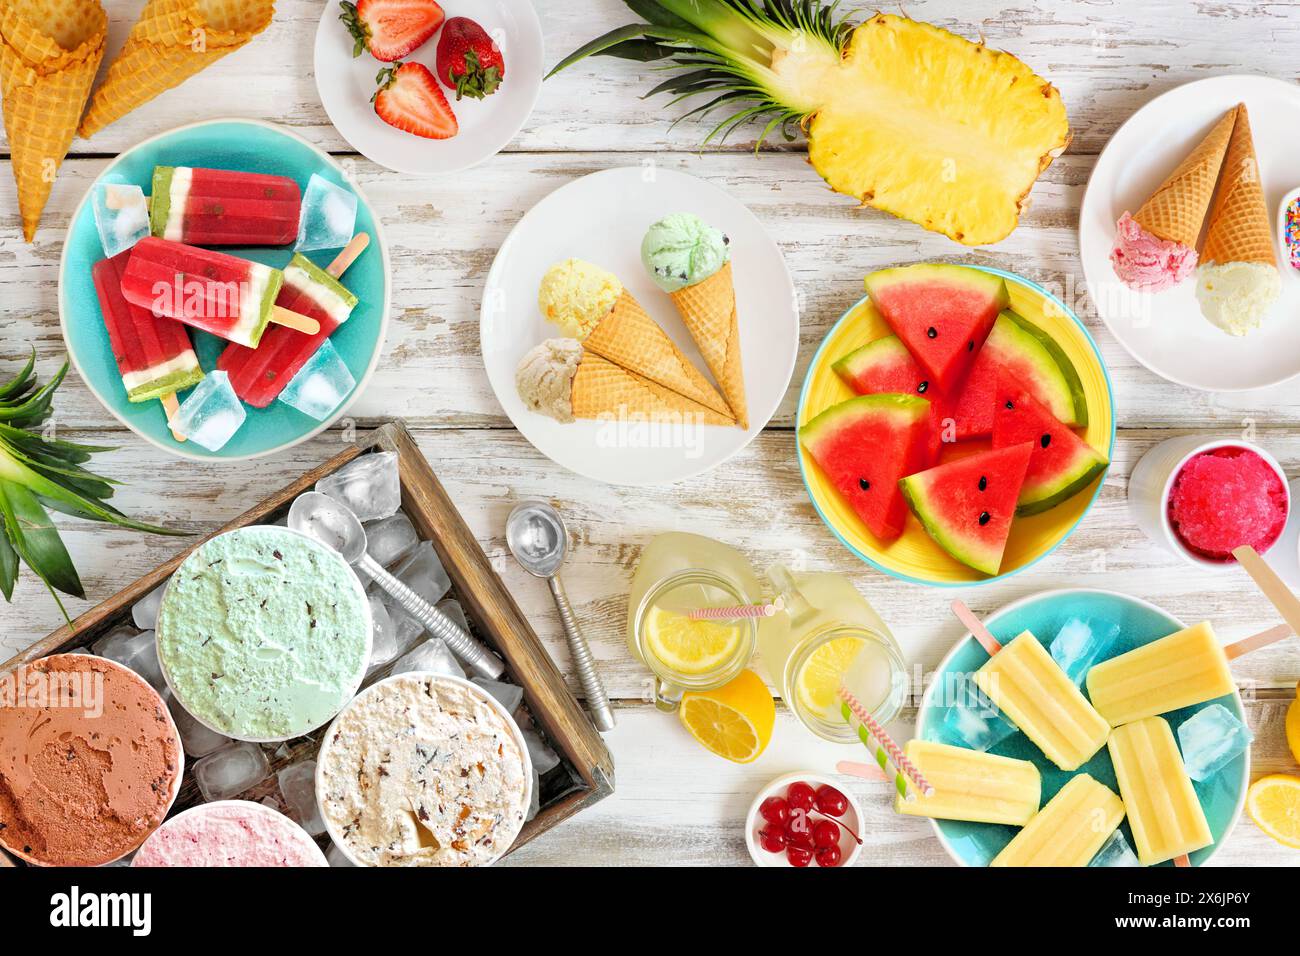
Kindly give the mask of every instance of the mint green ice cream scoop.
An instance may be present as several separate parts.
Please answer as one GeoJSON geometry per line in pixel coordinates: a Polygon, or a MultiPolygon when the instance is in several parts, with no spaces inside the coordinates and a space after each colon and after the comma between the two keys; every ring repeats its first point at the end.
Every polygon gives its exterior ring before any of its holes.
{"type": "Polygon", "coordinates": [[[641,252],[643,264],[653,280],[664,292],[671,293],[709,278],[730,259],[729,237],[692,214],[688,213],[673,213],[649,226],[642,243],[641,252]]]}

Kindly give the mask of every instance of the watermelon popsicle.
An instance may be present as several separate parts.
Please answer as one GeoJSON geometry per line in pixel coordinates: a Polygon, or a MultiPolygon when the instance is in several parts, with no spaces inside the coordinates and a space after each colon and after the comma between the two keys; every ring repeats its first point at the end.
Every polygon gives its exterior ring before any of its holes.
{"type": "Polygon", "coordinates": [[[298,235],[302,193],[294,180],[282,176],[204,168],[156,166],[152,177],[151,231],[154,236],[193,245],[277,246],[292,243],[298,235]]]}
{"type": "Polygon", "coordinates": [[[301,254],[296,254],[284,271],[285,279],[277,300],[279,305],[316,319],[321,327],[315,334],[307,334],[285,327],[269,329],[256,350],[235,344],[228,345],[218,360],[218,368],[227,372],[237,395],[248,404],[260,408],[270,404],[334,331],[348,319],[358,300],[337,280],[368,245],[369,235],[360,232],[324,271],[301,254]]]}
{"type": "Polygon", "coordinates": [[[313,334],[320,329],[318,321],[275,305],[284,278],[281,270],[222,253],[151,236],[141,239],[132,249],[121,282],[122,295],[132,304],[250,348],[255,348],[268,324],[273,321],[313,334]]]}

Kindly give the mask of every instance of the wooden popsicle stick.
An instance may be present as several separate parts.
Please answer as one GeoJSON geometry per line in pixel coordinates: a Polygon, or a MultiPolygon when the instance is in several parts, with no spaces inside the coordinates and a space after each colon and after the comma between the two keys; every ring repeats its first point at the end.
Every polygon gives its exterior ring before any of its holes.
{"type": "Polygon", "coordinates": [[[1173,862],[1176,867],[1191,867],[1191,862],[1187,853],[1174,858],[1173,862]]]}
{"type": "Polygon", "coordinates": [[[1251,546],[1242,546],[1233,550],[1232,554],[1252,578],[1255,583],[1282,616],[1294,633],[1300,634],[1300,601],[1261,556],[1251,546]]]}
{"type": "Polygon", "coordinates": [[[1228,660],[1232,660],[1291,636],[1294,632],[1290,625],[1283,624],[1274,627],[1224,647],[1225,654],[1228,660]]]}
{"type": "Polygon", "coordinates": [[[882,782],[888,779],[886,773],[877,765],[851,761],[841,761],[836,764],[836,771],[842,774],[856,777],[873,782],[882,782]]]}
{"type": "Polygon", "coordinates": [[[187,437],[171,426],[171,420],[178,414],[179,408],[179,402],[175,393],[171,393],[161,397],[160,401],[163,405],[171,433],[174,439],[178,442],[185,442],[187,437]]]}
{"type": "Polygon", "coordinates": [[[970,632],[991,657],[996,654],[1002,649],[1001,643],[991,634],[980,620],[960,599],[951,602],[951,609],[960,622],[967,627],[970,632]]]}
{"type": "Polygon", "coordinates": [[[320,329],[319,321],[277,305],[273,307],[270,322],[291,328],[309,335],[316,335],[320,329]]]}
{"type": "Polygon", "coordinates": [[[337,279],[344,273],[368,246],[370,238],[366,232],[356,234],[352,239],[327,267],[325,271],[331,276],[337,279]]]}

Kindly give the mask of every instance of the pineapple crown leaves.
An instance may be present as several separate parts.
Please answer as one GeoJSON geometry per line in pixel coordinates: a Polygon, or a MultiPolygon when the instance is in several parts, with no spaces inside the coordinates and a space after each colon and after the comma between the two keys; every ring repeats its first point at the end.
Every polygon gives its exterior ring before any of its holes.
{"type": "Polygon", "coordinates": [[[807,111],[779,101],[773,68],[779,54],[809,43],[820,43],[841,56],[853,28],[835,15],[839,0],[827,4],[819,0],[624,0],[627,6],[647,21],[618,28],[585,44],[554,67],[547,78],[590,56],[612,56],[644,62],[670,60],[662,69],[675,74],[645,94],[646,98],[662,93],[672,94],[668,107],[700,95],[712,94],[712,98],[679,117],[673,125],[688,117],[703,117],[723,107],[735,110],[706,134],[702,144],[724,140],[737,127],[754,120],[767,120],[755,144],[755,151],[778,127],[787,140],[795,138],[790,128],[804,122],[807,111]]]}
{"type": "Polygon", "coordinates": [[[49,515],[49,510],[147,532],[173,535],[188,534],[135,521],[107,503],[117,482],[80,467],[96,453],[112,449],[54,439],[41,434],[39,428],[51,415],[53,395],[69,371],[67,359],[46,385],[37,387],[34,351],[18,374],[0,386],[0,592],[11,601],[21,559],[48,588],[66,619],[67,613],[57,592],[84,598],[84,590],[73,563],[49,515]]]}

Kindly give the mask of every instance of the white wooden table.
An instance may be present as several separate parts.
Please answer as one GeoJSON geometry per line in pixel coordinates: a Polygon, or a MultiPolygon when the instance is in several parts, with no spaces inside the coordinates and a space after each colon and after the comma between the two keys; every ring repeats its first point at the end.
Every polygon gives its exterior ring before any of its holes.
{"type": "MultiPolygon", "coordinates": [[[[1251,430],[1294,473],[1300,470],[1300,384],[1234,396],[1214,396],[1168,384],[1140,367],[1109,336],[1087,301],[1077,262],[1076,224],[1081,197],[1096,155],[1119,124],[1146,100],[1186,81],[1234,71],[1297,79],[1300,8],[1287,3],[1076,0],[909,0],[906,12],[1013,52],[1062,89],[1074,132],[1073,146],[1046,172],[1016,233],[996,247],[971,250],[830,193],[796,147],[754,155],[746,132],[722,149],[696,150],[702,128],[688,121],[669,133],[667,114],[638,96],[654,82],[647,67],[605,57],[546,82],[534,116],[506,152],[478,168],[446,179],[395,175],[356,156],[331,127],[319,103],[312,76],[312,49],[321,0],[280,0],[273,26],[249,46],[87,141],[77,140],[59,175],[35,245],[22,243],[9,169],[0,170],[0,373],[10,371],[34,342],[44,377],[62,360],[56,292],[60,245],[73,207],[109,158],[143,138],[196,118],[235,115],[279,121],[348,162],[385,224],[394,266],[392,328],[377,375],[352,412],[360,429],[398,415],[405,419],[477,536],[563,667],[568,665],[559,624],[544,585],[518,569],[505,551],[502,526],[512,502],[524,496],[549,498],[566,514],[576,535],[566,581],[617,706],[618,729],[608,737],[617,761],[617,794],[512,857],[518,863],[738,863],[746,860],[740,822],[754,792],[769,778],[793,769],[827,769],[860,753],[819,743],[781,709],[772,746],[754,765],[736,767],[699,749],[680,726],[645,702],[647,679],[624,644],[625,593],[642,546],[657,532],[683,527],[746,549],[758,567],[780,559],[848,573],[890,624],[914,666],[930,671],[963,630],[945,611],[950,595],[899,583],[865,567],[840,547],[816,517],[799,481],[792,424],[798,388],[817,344],[838,316],[859,297],[863,274],[886,265],[934,259],[997,265],[1044,283],[1077,306],[1101,347],[1116,386],[1120,428],[1114,463],[1096,508],[1066,546],[1028,575],[958,594],[980,613],[1046,588],[1081,586],[1118,589],[1149,599],[1188,621],[1211,618],[1229,640],[1277,623],[1277,616],[1244,577],[1199,574],[1142,538],[1125,511],[1126,480],[1133,464],[1152,444],[1175,434],[1251,430]],[[651,160],[716,182],[748,205],[782,246],[802,297],[802,333],[798,366],[785,401],[766,432],[731,463],[669,489],[613,489],[567,474],[538,454],[510,425],[490,392],[479,355],[478,305],[484,278],[499,244],[521,215],[551,190],[587,172],[651,160]]],[[[94,460],[99,470],[127,482],[115,503],[133,515],[206,533],[333,453],[343,438],[337,429],[275,457],[226,467],[175,461],[116,425],[73,372],[58,396],[56,424],[62,436],[121,447],[94,460]]],[[[1250,694],[1255,774],[1297,770],[1281,733],[1284,713],[1300,674],[1300,643],[1291,639],[1239,662],[1235,671],[1250,694]]],[[[92,601],[101,600],[174,553],[180,542],[60,517],[59,522],[92,601]]],[[[849,785],[866,806],[869,864],[946,864],[927,821],[895,817],[885,784],[849,785]]],[[[599,33],[635,19],[618,0],[538,0],[550,64],[599,33]]],[[[40,583],[24,573],[11,606],[0,604],[0,660],[62,623],[40,583]]],[[[1243,819],[1218,859],[1226,864],[1286,864],[1300,860],[1243,819]]],[[[110,57],[134,19],[142,0],[105,0],[111,17],[110,57]]],[[[906,736],[913,709],[894,728],[906,736]]]]}

